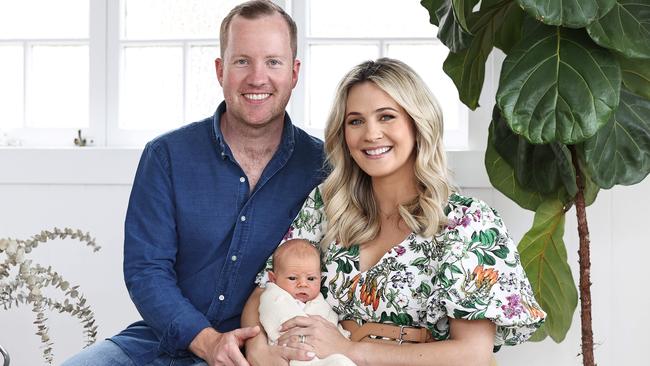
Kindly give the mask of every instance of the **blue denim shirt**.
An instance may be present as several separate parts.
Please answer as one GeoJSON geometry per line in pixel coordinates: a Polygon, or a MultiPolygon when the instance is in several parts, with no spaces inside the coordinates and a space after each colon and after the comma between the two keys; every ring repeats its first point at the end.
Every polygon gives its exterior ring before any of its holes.
{"type": "Polygon", "coordinates": [[[143,320],[135,323],[111,339],[126,352],[136,364],[142,365],[163,354],[179,357],[189,356],[187,349],[192,340],[202,329],[211,326],[222,333],[239,327],[242,309],[254,286],[254,279],[287,230],[309,192],[324,179],[322,167],[324,158],[322,142],[294,126],[286,115],[280,146],[264,170],[254,190],[250,193],[247,179],[221,134],[220,118],[227,108],[222,102],[213,117],[188,125],[159,137],[148,143],[143,151],[132,189],[125,222],[124,275],[129,294],[143,320]]]}

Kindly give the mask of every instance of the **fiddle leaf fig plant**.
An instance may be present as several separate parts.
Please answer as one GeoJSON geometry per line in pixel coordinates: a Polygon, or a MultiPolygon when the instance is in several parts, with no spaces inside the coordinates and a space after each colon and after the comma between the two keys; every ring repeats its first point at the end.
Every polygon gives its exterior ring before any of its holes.
{"type": "Polygon", "coordinates": [[[532,226],[519,243],[521,258],[538,300],[548,315],[546,322],[532,338],[538,341],[549,337],[557,342],[563,341],[571,325],[573,315],[580,299],[583,365],[594,365],[591,313],[589,236],[586,207],[594,202],[600,189],[608,189],[616,185],[631,185],[642,181],[650,172],[650,2],[634,0],[568,0],[562,1],[512,0],[421,0],[421,5],[428,11],[431,23],[438,27],[437,37],[451,50],[442,68],[457,87],[460,100],[472,110],[477,108],[485,76],[485,63],[495,47],[505,53],[489,131],[485,160],[487,172],[493,186],[523,208],[536,212],[532,226]],[[565,214],[575,205],[578,220],[580,276],[578,292],[567,259],[564,237],[565,214]]]}

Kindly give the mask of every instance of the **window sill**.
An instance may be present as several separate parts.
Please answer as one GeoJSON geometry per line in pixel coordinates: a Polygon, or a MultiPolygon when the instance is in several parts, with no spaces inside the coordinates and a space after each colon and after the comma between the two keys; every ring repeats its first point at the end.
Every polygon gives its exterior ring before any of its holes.
{"type": "Polygon", "coordinates": [[[31,147],[0,147],[0,184],[63,184],[130,185],[133,180],[142,148],[71,147],[36,148],[31,147]]]}
{"type": "MultiPolygon", "coordinates": [[[[0,184],[37,184],[48,185],[52,184],[83,185],[128,185],[132,184],[142,148],[89,147],[45,148],[23,147],[0,147],[0,184]]],[[[484,152],[480,151],[448,151],[448,159],[450,168],[453,172],[454,183],[464,188],[483,188],[491,186],[483,165],[484,152]]]]}

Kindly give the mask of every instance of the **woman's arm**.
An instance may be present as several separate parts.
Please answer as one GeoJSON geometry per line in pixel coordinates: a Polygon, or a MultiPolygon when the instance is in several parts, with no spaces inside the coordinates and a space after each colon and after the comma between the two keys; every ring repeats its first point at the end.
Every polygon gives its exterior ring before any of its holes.
{"type": "Polygon", "coordinates": [[[415,366],[420,365],[439,366],[487,366],[491,363],[493,345],[496,327],[490,320],[471,320],[449,319],[451,334],[448,340],[427,343],[394,345],[390,344],[365,342],[353,342],[340,335],[334,325],[319,317],[297,317],[285,323],[283,330],[287,330],[285,334],[279,338],[279,342],[286,342],[289,346],[298,347],[299,334],[306,335],[306,342],[313,346],[316,351],[318,357],[323,358],[334,353],[341,353],[353,360],[358,366],[370,365],[377,366],[386,365],[397,366],[402,365],[415,366]]]}
{"type": "Polygon", "coordinates": [[[365,342],[357,342],[348,356],[360,366],[367,365],[426,365],[435,366],[440,365],[450,366],[454,365],[473,366],[489,366],[491,361],[495,331],[495,326],[490,320],[472,320],[450,319],[451,334],[450,339],[442,341],[428,343],[393,345],[365,342]]]}
{"type": "Polygon", "coordinates": [[[242,312],[241,321],[241,326],[245,327],[258,325],[261,330],[257,336],[248,339],[245,344],[246,354],[246,358],[251,365],[288,365],[289,360],[311,360],[314,355],[308,355],[308,351],[296,348],[288,347],[272,346],[268,345],[268,338],[259,320],[259,311],[260,297],[264,289],[257,287],[252,293],[246,303],[242,312]]]}

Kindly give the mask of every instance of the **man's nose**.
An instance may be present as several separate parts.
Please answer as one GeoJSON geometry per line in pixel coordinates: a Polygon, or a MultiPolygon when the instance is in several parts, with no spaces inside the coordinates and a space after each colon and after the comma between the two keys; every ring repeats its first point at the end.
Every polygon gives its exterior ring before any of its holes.
{"type": "Polygon", "coordinates": [[[258,86],[265,85],[268,79],[268,75],[265,63],[254,63],[252,66],[248,75],[247,82],[251,85],[258,86]]]}

